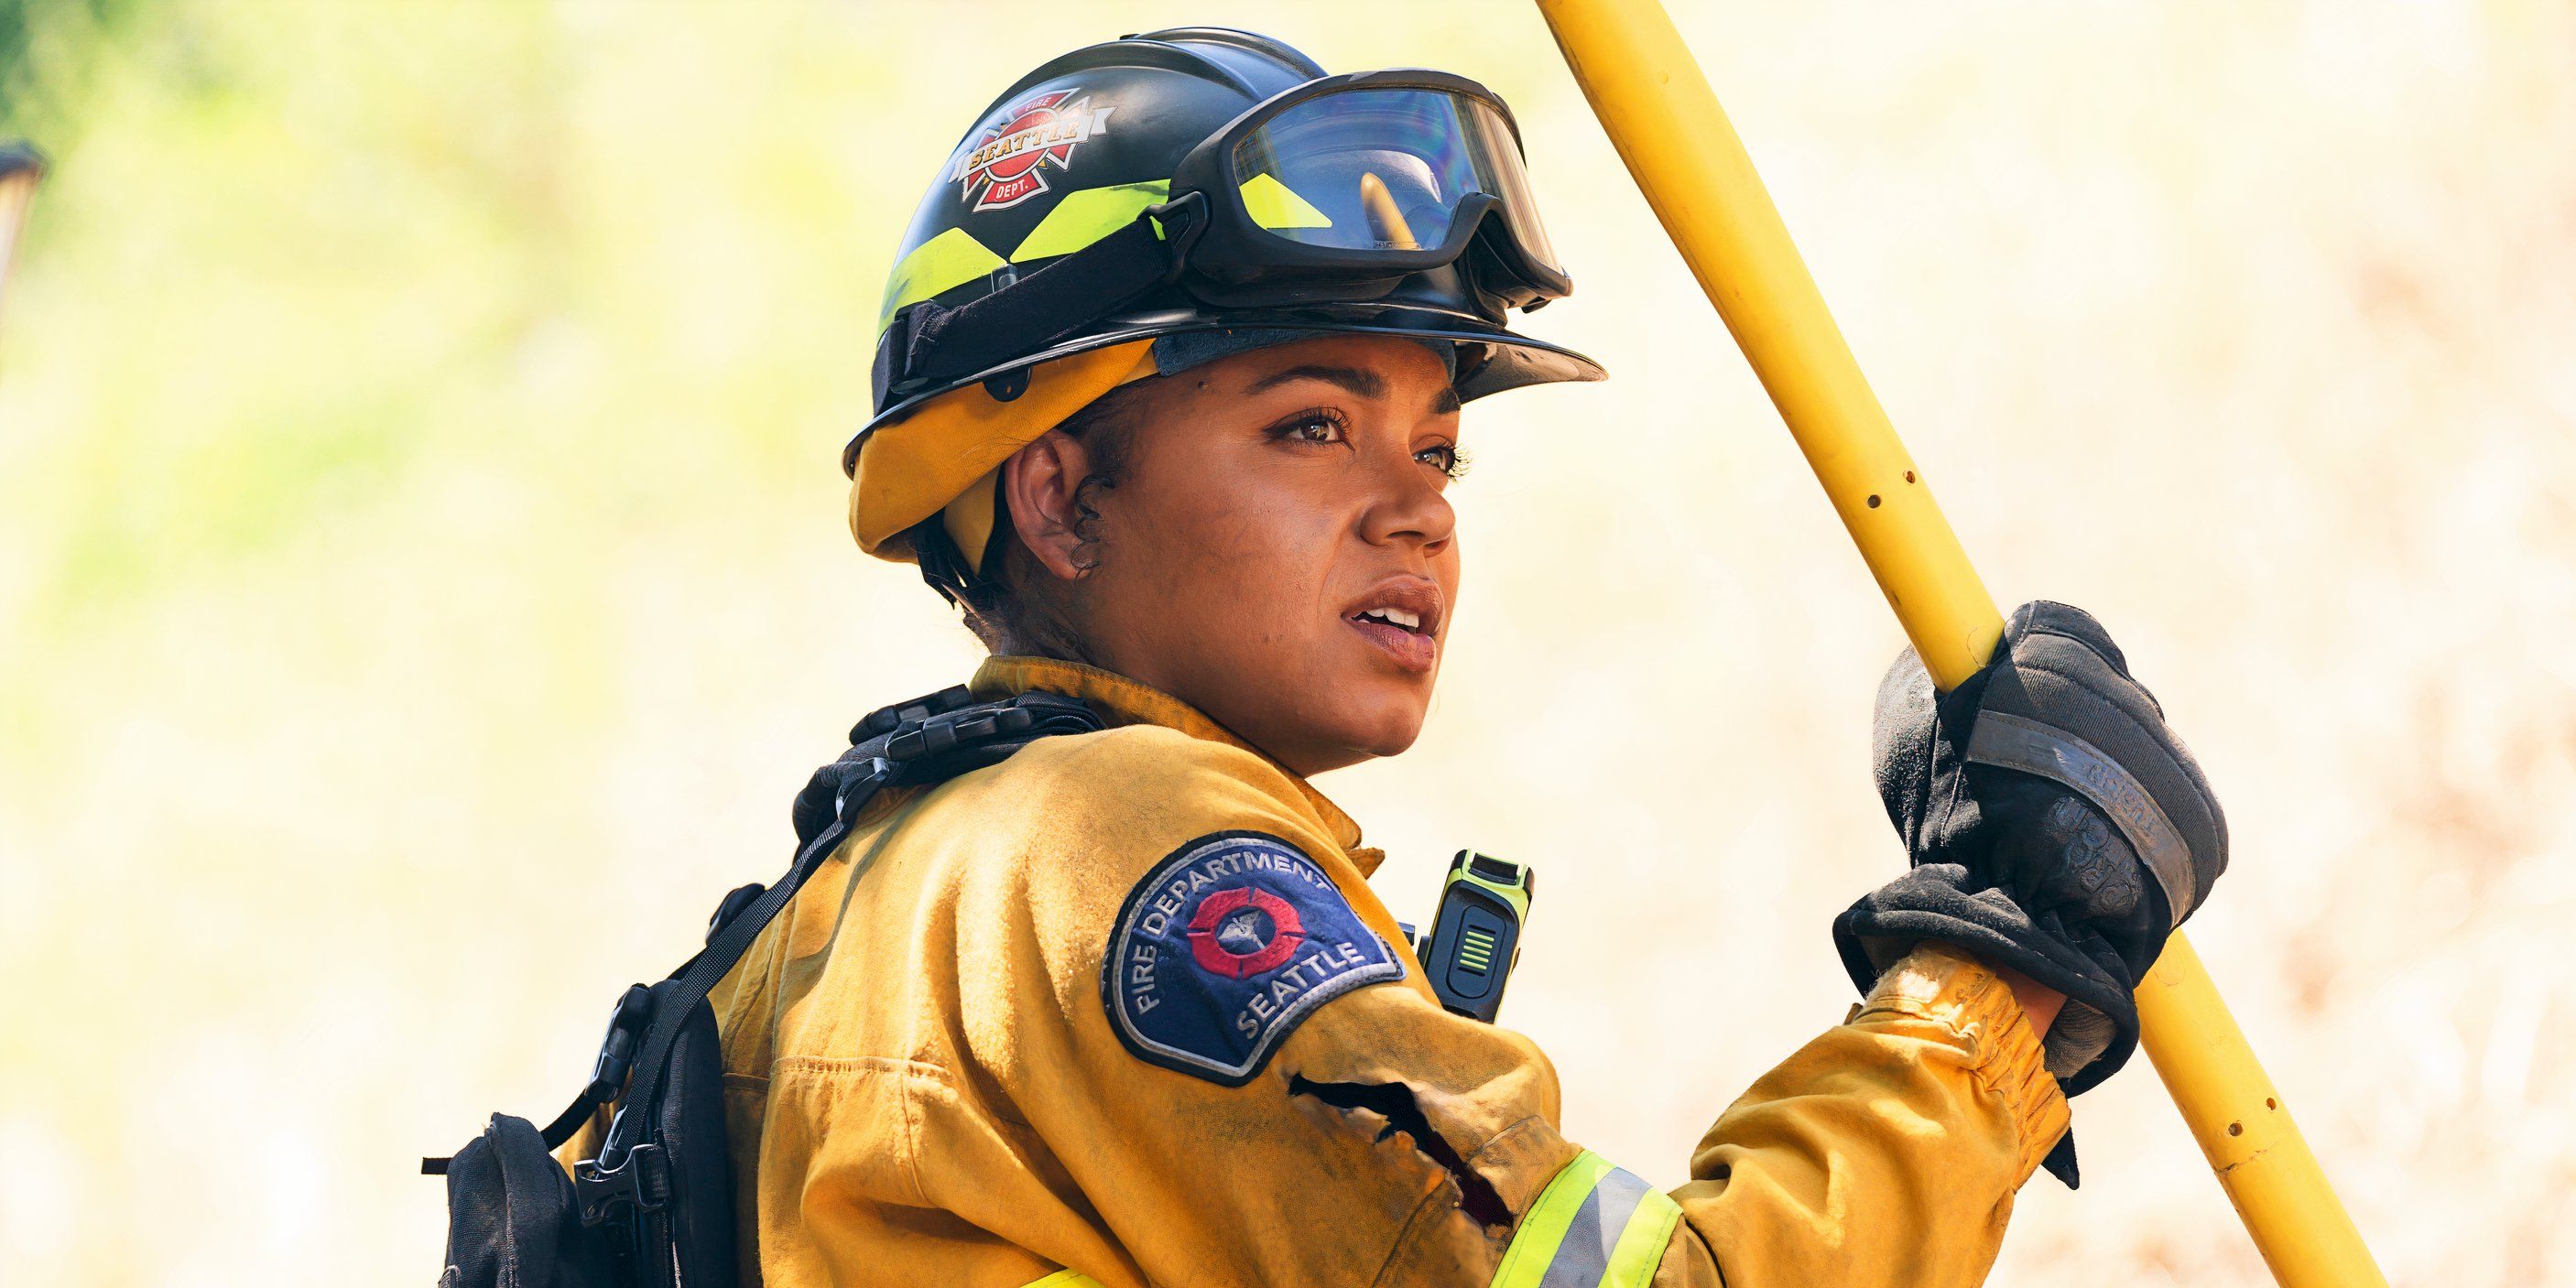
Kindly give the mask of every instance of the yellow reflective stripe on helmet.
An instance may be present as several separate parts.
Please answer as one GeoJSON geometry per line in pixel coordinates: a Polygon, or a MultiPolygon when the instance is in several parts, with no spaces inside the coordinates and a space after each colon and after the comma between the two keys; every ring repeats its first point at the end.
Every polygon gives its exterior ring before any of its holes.
{"type": "Polygon", "coordinates": [[[1071,1269],[1062,1269],[1029,1284],[1025,1288],[1104,1288],[1098,1281],[1071,1269]]]}
{"type": "Polygon", "coordinates": [[[1259,227],[1269,229],[1332,227],[1332,221],[1323,212],[1271,174],[1262,172],[1243,182],[1239,189],[1245,211],[1259,227]]]}
{"type": "Polygon", "coordinates": [[[892,269],[879,321],[881,333],[896,311],[907,305],[925,300],[1005,266],[1002,258],[961,228],[950,228],[913,249],[892,269]]]}
{"type": "Polygon", "coordinates": [[[1099,187],[1066,194],[1009,256],[1013,264],[1068,254],[1081,249],[1134,221],[1144,209],[1168,200],[1168,180],[1099,187]]]}
{"type": "Polygon", "coordinates": [[[1680,1213],[1678,1205],[1639,1178],[1587,1149],[1555,1176],[1522,1220],[1490,1288],[1645,1288],[1651,1281],[1680,1213]]]}

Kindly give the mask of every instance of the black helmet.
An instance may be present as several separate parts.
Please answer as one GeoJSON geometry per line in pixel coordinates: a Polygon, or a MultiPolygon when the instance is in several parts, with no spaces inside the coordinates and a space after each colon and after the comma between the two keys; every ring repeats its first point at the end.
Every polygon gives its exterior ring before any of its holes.
{"type": "Polygon", "coordinates": [[[1175,28],[1089,46],[1044,63],[998,96],[966,134],[917,210],[888,281],[874,365],[875,415],[844,455],[855,476],[852,524],[864,548],[902,558],[914,553],[907,534],[1074,407],[1132,377],[1145,341],[1194,333],[1378,333],[1452,343],[1462,400],[1534,383],[1603,378],[1589,358],[1506,330],[1510,310],[1529,311],[1571,292],[1530,199],[1515,123],[1499,97],[1464,77],[1414,69],[1329,76],[1309,58],[1274,39],[1222,28],[1175,28]],[[975,403],[954,426],[915,423],[885,437],[952,393],[975,403]],[[919,477],[928,460],[946,477],[919,477]]]}

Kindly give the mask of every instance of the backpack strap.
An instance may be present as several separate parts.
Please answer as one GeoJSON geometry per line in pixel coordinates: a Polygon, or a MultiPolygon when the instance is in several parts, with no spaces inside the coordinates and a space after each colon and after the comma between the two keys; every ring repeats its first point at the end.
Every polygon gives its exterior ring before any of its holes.
{"type": "MultiPolygon", "coordinates": [[[[584,1220],[594,1224],[628,1203],[648,1209],[658,1205],[660,1158],[648,1136],[671,1052],[689,1015],[837,848],[878,792],[893,786],[925,786],[998,763],[1039,738],[1102,729],[1099,717],[1080,700],[1037,691],[982,704],[959,686],[871,713],[851,730],[852,749],[814,773],[791,810],[799,847],[788,871],[772,887],[746,886],[729,894],[713,920],[706,945],[658,986],[632,985],[617,1003],[588,1085],[541,1133],[549,1151],[567,1142],[606,1104],[620,1106],[599,1155],[573,1169],[584,1220]]],[[[423,1174],[445,1175],[451,1158],[423,1158],[423,1174]]]]}
{"type": "MultiPolygon", "coordinates": [[[[1002,761],[1037,738],[1100,730],[1102,723],[1086,704],[1074,699],[1035,691],[998,702],[976,703],[962,686],[873,713],[852,730],[853,749],[816,773],[796,800],[794,815],[800,843],[794,862],[781,880],[714,927],[706,947],[652,991],[651,1012],[629,1066],[633,1071],[599,1155],[573,1169],[585,1221],[604,1219],[626,1201],[644,1205],[662,1188],[653,1173],[662,1165],[650,1131],[673,1044],[688,1016],[839,846],[875,795],[886,787],[931,785],[1002,761]]],[[[602,1086],[597,1074],[585,1098],[602,1086]]]]}

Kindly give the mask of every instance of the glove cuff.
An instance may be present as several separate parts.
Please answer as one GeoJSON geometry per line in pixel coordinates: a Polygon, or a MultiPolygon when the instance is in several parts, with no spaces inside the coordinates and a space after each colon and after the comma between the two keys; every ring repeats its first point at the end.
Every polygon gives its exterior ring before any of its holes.
{"type": "Polygon", "coordinates": [[[2048,1071],[2060,1077],[2066,1095],[2077,1095],[2114,1074],[2136,1049],[2138,1026],[2135,1003],[2124,973],[2097,959],[2030,921],[2002,892],[1989,889],[1970,894],[1960,888],[1966,872],[1955,865],[1925,865],[1857,902],[1834,921],[1833,934],[1838,952],[1855,986],[1867,995],[1907,951],[1926,943],[1949,945],[1988,966],[2008,968],[2067,996],[2067,1003],[2043,1043],[2048,1071]]]}

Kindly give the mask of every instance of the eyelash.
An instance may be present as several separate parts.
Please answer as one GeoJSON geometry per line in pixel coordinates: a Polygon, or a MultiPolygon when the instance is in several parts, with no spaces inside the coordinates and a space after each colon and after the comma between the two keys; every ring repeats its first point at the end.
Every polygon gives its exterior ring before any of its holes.
{"type": "Polygon", "coordinates": [[[1440,469],[1449,480],[1456,481],[1465,478],[1472,465],[1472,459],[1464,449],[1454,444],[1439,444],[1416,453],[1417,460],[1435,454],[1446,454],[1446,463],[1425,460],[1424,464],[1431,464],[1440,469]]]}
{"type": "Polygon", "coordinates": [[[1319,406],[1298,412],[1277,423],[1271,432],[1277,437],[1309,442],[1328,442],[1333,440],[1307,438],[1300,435],[1300,431],[1319,424],[1329,426],[1337,436],[1347,429],[1347,418],[1339,409],[1319,406]]]}
{"type": "MultiPolygon", "coordinates": [[[[1307,442],[1323,442],[1338,441],[1306,437],[1299,432],[1319,425],[1328,426],[1337,436],[1347,430],[1347,418],[1339,409],[1319,406],[1296,413],[1276,424],[1271,431],[1278,438],[1307,442]]],[[[1438,469],[1452,482],[1465,477],[1472,465],[1470,456],[1456,444],[1439,444],[1415,453],[1417,460],[1436,455],[1446,456],[1445,460],[1422,460],[1438,469]]]]}

